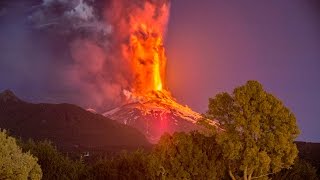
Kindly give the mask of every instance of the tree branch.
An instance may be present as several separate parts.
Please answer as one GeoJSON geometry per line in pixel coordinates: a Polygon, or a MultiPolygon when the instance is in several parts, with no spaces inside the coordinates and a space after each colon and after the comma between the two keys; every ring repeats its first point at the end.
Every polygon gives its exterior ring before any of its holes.
{"type": "Polygon", "coordinates": [[[232,180],[236,180],[236,179],[230,169],[229,171],[229,176],[230,176],[232,180]]]}
{"type": "Polygon", "coordinates": [[[252,179],[256,179],[266,176],[273,174],[276,174],[274,173],[269,173],[267,174],[255,177],[250,178],[252,179]]]}
{"type": "Polygon", "coordinates": [[[249,167],[245,166],[244,175],[244,180],[247,180],[248,178],[247,174],[248,168],[249,167]]]}

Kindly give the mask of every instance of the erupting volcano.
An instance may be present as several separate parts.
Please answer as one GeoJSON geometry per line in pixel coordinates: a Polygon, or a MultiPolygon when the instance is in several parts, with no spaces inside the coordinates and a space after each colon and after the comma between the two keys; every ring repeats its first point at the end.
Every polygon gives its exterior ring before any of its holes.
{"type": "MultiPolygon", "coordinates": [[[[133,126],[143,132],[151,142],[156,142],[164,132],[172,133],[178,131],[189,131],[202,128],[197,123],[202,117],[200,114],[193,111],[186,106],[180,105],[171,95],[165,84],[166,66],[167,59],[163,42],[169,15],[169,11],[170,5],[168,1],[159,2],[143,1],[144,3],[137,8],[131,9],[128,21],[123,21],[127,25],[119,24],[120,32],[128,32],[128,40],[122,46],[122,53],[124,58],[128,63],[133,76],[133,80],[131,85],[130,90],[122,90],[126,98],[126,102],[121,106],[104,113],[105,116],[125,124],[133,126]],[[128,27],[128,31],[120,28],[128,27]]],[[[119,5],[121,8],[121,3],[114,4],[115,8],[119,14],[119,5]]],[[[212,120],[212,125],[216,124],[212,120]]]]}
{"type": "MultiPolygon", "coordinates": [[[[51,33],[56,33],[71,40],[70,51],[72,62],[63,76],[68,78],[68,86],[76,87],[85,96],[81,99],[87,104],[83,106],[91,106],[108,117],[121,123],[133,126],[145,134],[151,142],[156,142],[164,132],[172,133],[176,131],[189,131],[204,128],[197,123],[202,115],[178,103],[171,94],[166,83],[166,69],[167,59],[164,45],[164,41],[170,12],[170,0],[73,0],[71,1],[49,1],[41,6],[30,16],[31,22],[36,29],[44,29],[51,33]]],[[[210,120],[211,125],[217,126],[215,122],[210,120]]]]}

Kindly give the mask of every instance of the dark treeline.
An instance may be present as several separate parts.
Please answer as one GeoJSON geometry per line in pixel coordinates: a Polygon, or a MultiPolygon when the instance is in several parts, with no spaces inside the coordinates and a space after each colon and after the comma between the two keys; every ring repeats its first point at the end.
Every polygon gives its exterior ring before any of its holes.
{"type": "MultiPolygon", "coordinates": [[[[207,136],[197,132],[193,132],[188,134],[183,132],[171,135],[167,134],[163,135],[159,143],[155,145],[151,151],[138,150],[133,152],[124,152],[107,156],[102,156],[94,161],[89,162],[80,158],[71,158],[64,154],[58,151],[56,147],[51,143],[47,141],[35,142],[30,140],[20,144],[24,152],[30,151],[32,155],[38,158],[38,162],[42,170],[43,174],[42,179],[135,179],[229,179],[226,165],[223,160],[222,153],[217,144],[215,135],[207,136]]],[[[291,169],[285,169],[275,174],[270,175],[269,178],[282,180],[287,179],[299,180],[304,179],[317,180],[316,169],[306,161],[297,159],[291,169]]]]}
{"type": "Polygon", "coordinates": [[[146,151],[142,149],[132,152],[123,152],[116,154],[98,157],[94,161],[81,158],[71,158],[64,154],[58,151],[56,147],[51,143],[47,141],[35,142],[31,140],[25,142],[21,142],[20,145],[25,153],[29,151],[32,155],[38,158],[38,162],[41,167],[43,175],[42,179],[225,179],[226,173],[220,151],[215,142],[215,136],[206,136],[197,132],[193,132],[189,134],[181,132],[182,133],[176,133],[172,136],[168,134],[163,135],[159,143],[154,146],[152,150],[146,151]]]}
{"type": "MultiPolygon", "coordinates": [[[[81,180],[84,179],[112,179],[179,179],[230,179],[227,170],[228,169],[223,159],[223,155],[221,149],[216,141],[216,135],[205,135],[199,132],[185,133],[182,132],[171,135],[167,134],[163,135],[159,142],[152,149],[146,151],[142,149],[131,152],[125,152],[102,155],[98,158],[82,158],[81,154],[71,156],[61,152],[49,141],[42,141],[36,142],[31,140],[24,142],[19,140],[18,143],[24,153],[28,152],[37,159],[42,171],[42,179],[81,180]]],[[[279,180],[299,180],[303,179],[314,180],[318,179],[315,168],[306,161],[297,158],[293,166],[288,169],[284,169],[277,173],[269,175],[268,178],[279,180]]]]}

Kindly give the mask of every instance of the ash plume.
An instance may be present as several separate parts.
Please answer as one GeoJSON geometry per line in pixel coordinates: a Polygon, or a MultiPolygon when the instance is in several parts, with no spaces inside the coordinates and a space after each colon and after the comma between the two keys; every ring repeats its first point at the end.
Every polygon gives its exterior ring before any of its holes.
{"type": "MultiPolygon", "coordinates": [[[[164,5],[169,6],[169,0],[125,0],[121,1],[117,0],[44,0],[38,4],[36,1],[27,5],[23,4],[23,15],[18,17],[27,16],[27,18],[21,20],[21,28],[28,32],[28,40],[23,42],[15,41],[9,42],[12,44],[20,43],[22,50],[29,46],[32,41],[40,43],[34,46],[42,46],[41,52],[31,48],[28,57],[23,64],[28,68],[32,69],[31,65],[46,64],[49,69],[46,75],[46,70],[36,68],[34,72],[36,77],[29,79],[30,86],[35,86],[35,82],[39,85],[46,86],[45,91],[42,98],[36,98],[40,101],[46,101],[51,98],[57,101],[64,101],[79,104],[83,106],[103,110],[117,106],[124,102],[125,98],[122,91],[127,90],[131,91],[137,78],[137,74],[133,71],[130,63],[124,52],[124,48],[128,48],[128,44],[130,39],[130,17],[135,13],[139,11],[144,11],[146,7],[146,3],[154,8],[150,18],[156,20],[162,17],[163,12],[161,8],[164,5]],[[41,54],[41,57],[35,57],[36,53],[41,54]],[[41,81],[35,81],[35,79],[41,79],[41,81]],[[40,37],[41,41],[36,41],[40,37]],[[62,96],[60,99],[56,96],[62,96]]],[[[10,15],[10,8],[5,9],[1,9],[1,19],[8,20],[11,18],[4,13],[9,11],[10,15]]],[[[16,65],[9,64],[10,58],[6,61],[1,62],[3,68],[16,65]]],[[[7,57],[12,56],[9,51],[2,56],[7,57]]],[[[31,97],[36,95],[31,93],[31,97]]]]}

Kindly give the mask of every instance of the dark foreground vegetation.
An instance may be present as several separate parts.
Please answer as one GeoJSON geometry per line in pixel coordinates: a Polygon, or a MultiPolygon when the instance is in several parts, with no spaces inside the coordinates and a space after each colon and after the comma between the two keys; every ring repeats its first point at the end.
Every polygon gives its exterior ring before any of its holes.
{"type": "MultiPolygon", "coordinates": [[[[35,142],[30,140],[26,142],[18,142],[21,148],[16,147],[23,150],[14,156],[19,157],[19,161],[14,160],[0,163],[1,171],[0,175],[1,179],[37,179],[53,179],[150,179],[230,179],[227,170],[226,162],[224,162],[222,153],[217,144],[215,135],[210,136],[206,136],[197,132],[188,134],[184,133],[176,133],[173,135],[164,134],[159,143],[154,146],[152,151],[139,150],[132,152],[122,152],[118,154],[100,156],[100,157],[93,160],[89,157],[77,156],[71,157],[67,154],[59,152],[56,147],[47,141],[35,142]],[[30,156],[25,161],[20,159],[24,156],[30,156]],[[21,168],[29,163],[31,167],[21,168]],[[21,161],[20,165],[16,164],[21,161]],[[7,163],[5,167],[3,163],[7,163]],[[22,175],[19,178],[18,174],[22,175]]],[[[309,180],[318,179],[316,169],[310,164],[307,161],[297,158],[290,169],[284,169],[274,174],[269,175],[268,178],[283,180],[291,179],[296,180],[308,179],[309,180]]],[[[14,139],[9,137],[10,143],[14,144],[14,139]]],[[[1,132],[1,137],[4,137],[4,132],[1,132]]],[[[3,153],[3,148],[0,152],[3,153]]]]}
{"type": "Polygon", "coordinates": [[[70,154],[62,153],[48,141],[17,141],[13,138],[8,136],[5,131],[0,131],[0,179],[105,179],[237,179],[242,179],[246,180],[257,179],[317,179],[316,169],[305,160],[298,157],[298,150],[294,141],[299,132],[293,113],[280,102],[276,97],[264,91],[261,85],[255,81],[250,81],[243,86],[236,88],[231,94],[222,93],[209,100],[207,118],[218,120],[221,124],[222,130],[217,131],[213,129],[207,132],[176,133],[172,135],[164,134],[158,143],[149,150],[142,149],[131,152],[124,152],[113,154],[102,154],[98,157],[84,154],[70,154]]]}

